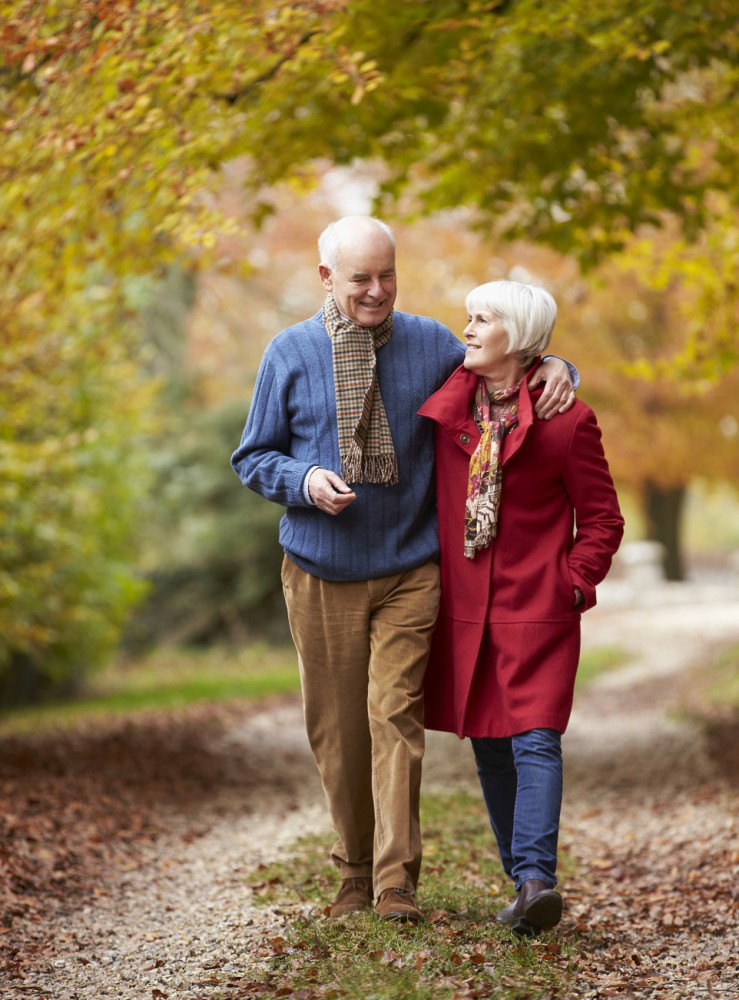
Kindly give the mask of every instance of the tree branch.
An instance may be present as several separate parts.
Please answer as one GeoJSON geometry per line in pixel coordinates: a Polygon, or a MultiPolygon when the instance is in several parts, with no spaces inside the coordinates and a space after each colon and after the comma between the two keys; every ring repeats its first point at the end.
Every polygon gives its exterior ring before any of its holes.
{"type": "Polygon", "coordinates": [[[256,88],[275,77],[283,66],[295,56],[296,52],[318,33],[318,28],[305,33],[291,51],[283,56],[268,70],[253,80],[247,85],[232,93],[218,93],[214,95],[217,99],[222,100],[231,106],[236,104],[256,88]]]}

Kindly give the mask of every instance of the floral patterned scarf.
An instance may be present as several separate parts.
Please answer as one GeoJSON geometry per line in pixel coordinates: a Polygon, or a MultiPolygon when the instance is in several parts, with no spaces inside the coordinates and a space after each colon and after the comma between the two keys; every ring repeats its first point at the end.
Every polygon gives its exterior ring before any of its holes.
{"type": "Polygon", "coordinates": [[[470,461],[465,517],[464,556],[473,560],[478,550],[488,547],[497,533],[497,522],[502,490],[502,468],[500,454],[504,437],[518,422],[519,401],[518,396],[523,379],[508,388],[489,394],[484,378],[480,378],[473,406],[474,418],[481,432],[481,439],[470,461]]]}

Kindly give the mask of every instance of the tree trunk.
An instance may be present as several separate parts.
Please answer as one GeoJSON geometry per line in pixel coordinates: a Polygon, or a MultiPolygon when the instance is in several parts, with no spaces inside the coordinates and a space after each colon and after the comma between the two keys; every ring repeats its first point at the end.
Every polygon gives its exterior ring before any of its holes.
{"type": "Polygon", "coordinates": [[[648,481],[645,487],[645,506],[647,539],[661,543],[664,547],[664,575],[667,580],[680,581],[685,580],[681,540],[682,515],[686,491],[684,486],[664,488],[648,481]]]}

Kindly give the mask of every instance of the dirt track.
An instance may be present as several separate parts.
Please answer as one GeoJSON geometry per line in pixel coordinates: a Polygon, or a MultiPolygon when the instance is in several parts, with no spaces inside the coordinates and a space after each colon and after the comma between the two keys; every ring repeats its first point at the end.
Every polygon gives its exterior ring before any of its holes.
{"type": "MultiPolygon", "coordinates": [[[[737,799],[735,760],[716,756],[701,729],[668,713],[691,695],[691,669],[724,645],[739,642],[739,588],[651,587],[639,597],[617,586],[603,590],[601,605],[584,618],[584,646],[617,645],[631,650],[630,666],[603,678],[579,695],[565,742],[566,783],[561,842],[582,864],[583,875],[562,885],[567,902],[562,934],[579,930],[591,944],[574,997],[734,997],[739,991],[739,936],[736,923],[737,799]]],[[[96,834],[106,864],[92,888],[50,896],[46,911],[21,906],[5,937],[8,954],[0,996],[134,1000],[159,995],[201,998],[219,995],[211,971],[242,971],[266,934],[283,926],[280,912],[254,908],[243,876],[260,862],[287,854],[296,836],[328,830],[319,782],[305,740],[299,703],[284,699],[261,709],[196,720],[200,743],[192,744],[190,729],[170,733],[165,743],[155,718],[148,727],[108,734],[105,741],[71,751],[59,765],[60,780],[69,791],[71,769],[87,782],[74,795],[93,797],[128,768],[140,769],[142,782],[112,787],[108,810],[112,830],[136,808],[148,806],[126,840],[106,853],[105,835],[96,834]],[[144,777],[158,789],[152,802],[142,804],[144,777]],[[139,758],[132,761],[125,739],[139,747],[139,758]]],[[[469,748],[449,735],[430,734],[425,773],[426,788],[476,786],[469,748]]],[[[41,747],[35,757],[26,750],[25,773],[47,766],[41,747]]],[[[75,832],[60,822],[61,835],[74,842],[75,832]]],[[[58,856],[51,876],[62,878],[58,856]]]]}

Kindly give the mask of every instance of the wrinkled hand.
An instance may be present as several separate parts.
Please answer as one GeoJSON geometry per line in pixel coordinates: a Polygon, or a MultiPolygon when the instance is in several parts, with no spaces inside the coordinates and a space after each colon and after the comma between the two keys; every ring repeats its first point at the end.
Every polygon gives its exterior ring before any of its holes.
{"type": "Polygon", "coordinates": [[[308,481],[308,490],[311,498],[316,506],[323,511],[333,516],[338,515],[356,499],[356,495],[346,483],[336,474],[327,469],[317,468],[311,474],[308,481]]]}
{"type": "Polygon", "coordinates": [[[575,400],[575,394],[570,377],[569,369],[565,362],[558,358],[550,358],[539,367],[528,384],[530,390],[543,383],[545,387],[535,407],[536,415],[541,419],[548,420],[560,413],[566,412],[573,404],[575,400]]]}

